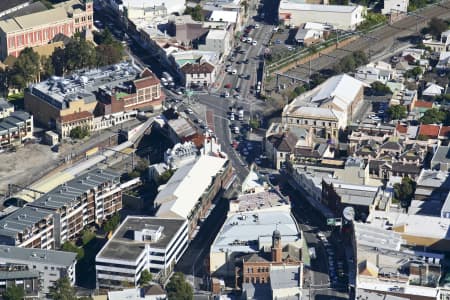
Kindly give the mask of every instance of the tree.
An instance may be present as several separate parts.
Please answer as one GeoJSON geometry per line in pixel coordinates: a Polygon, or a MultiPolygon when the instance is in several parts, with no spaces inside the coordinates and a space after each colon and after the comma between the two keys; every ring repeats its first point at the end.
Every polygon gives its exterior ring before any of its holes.
{"type": "Polygon", "coordinates": [[[50,292],[49,294],[51,299],[56,300],[76,300],[77,298],[74,287],[72,287],[70,280],[66,277],[62,277],[55,282],[53,287],[50,287],[50,292]]]}
{"type": "Polygon", "coordinates": [[[15,286],[9,286],[2,295],[4,300],[20,300],[24,299],[25,295],[24,289],[20,287],[13,285],[15,286]]]}
{"type": "Polygon", "coordinates": [[[38,54],[31,48],[27,47],[22,51],[14,64],[10,70],[8,75],[10,79],[9,82],[11,85],[21,90],[28,86],[31,83],[37,81],[39,76],[40,70],[40,58],[38,54]]]}
{"type": "Polygon", "coordinates": [[[173,275],[166,287],[166,288],[168,299],[173,300],[192,300],[193,298],[193,289],[191,285],[187,282],[186,281],[183,273],[177,272],[173,274],[173,275]]]}
{"type": "Polygon", "coordinates": [[[410,70],[406,71],[404,75],[408,78],[417,78],[417,76],[421,75],[423,72],[422,68],[418,66],[416,66],[410,70]]]}
{"type": "Polygon", "coordinates": [[[164,172],[159,176],[158,181],[159,184],[165,184],[170,179],[173,174],[173,171],[172,170],[168,170],[164,172]]]}
{"type": "Polygon", "coordinates": [[[80,248],[76,246],[73,242],[67,241],[62,245],[61,250],[63,251],[76,253],[77,254],[76,258],[78,259],[76,260],[81,260],[84,256],[84,252],[83,248],[80,248]]]}
{"type": "Polygon", "coordinates": [[[41,80],[49,77],[55,74],[55,71],[54,66],[53,66],[51,57],[45,56],[41,56],[40,59],[40,78],[41,80]]]}
{"type": "Polygon", "coordinates": [[[415,183],[411,178],[407,177],[403,177],[401,183],[398,183],[394,184],[394,197],[402,203],[400,204],[404,207],[409,207],[412,198],[414,194],[415,188],[415,183]]]}
{"type": "Polygon", "coordinates": [[[420,122],[424,124],[430,124],[441,123],[445,121],[447,117],[447,113],[445,111],[441,111],[435,108],[430,108],[432,109],[427,110],[424,114],[420,119],[420,122]]]}
{"type": "Polygon", "coordinates": [[[141,276],[139,280],[139,284],[142,286],[144,286],[151,282],[153,278],[152,279],[152,274],[146,269],[145,269],[141,272],[141,276]]]}
{"type": "Polygon", "coordinates": [[[404,119],[407,115],[407,111],[405,106],[401,105],[394,105],[390,107],[389,106],[388,113],[389,115],[391,120],[399,120],[404,119]]]}
{"type": "Polygon", "coordinates": [[[388,87],[384,84],[378,81],[374,82],[371,85],[372,90],[376,96],[377,95],[382,96],[387,94],[391,94],[392,92],[389,87],[388,87]]]}
{"type": "Polygon", "coordinates": [[[101,44],[96,47],[97,66],[102,66],[115,64],[121,61],[122,60],[123,50],[119,47],[109,44],[101,44]]]}
{"type": "Polygon", "coordinates": [[[77,126],[77,127],[72,128],[69,134],[70,137],[74,139],[82,139],[89,135],[89,129],[86,127],[77,126]]]}
{"type": "Polygon", "coordinates": [[[117,213],[115,213],[110,219],[105,222],[103,228],[105,232],[107,232],[114,231],[120,223],[120,215],[117,213]]]}
{"type": "Polygon", "coordinates": [[[82,233],[82,241],[83,245],[86,245],[92,240],[96,237],[95,233],[91,231],[88,229],[84,229],[82,233]]]}
{"type": "Polygon", "coordinates": [[[428,24],[429,33],[433,35],[435,38],[439,38],[442,32],[446,30],[447,30],[448,26],[446,22],[443,20],[435,17],[431,19],[428,24]]]}
{"type": "Polygon", "coordinates": [[[193,20],[198,21],[203,21],[202,7],[199,5],[194,6],[196,7],[186,7],[185,12],[184,10],[184,15],[191,15],[193,20]]]}

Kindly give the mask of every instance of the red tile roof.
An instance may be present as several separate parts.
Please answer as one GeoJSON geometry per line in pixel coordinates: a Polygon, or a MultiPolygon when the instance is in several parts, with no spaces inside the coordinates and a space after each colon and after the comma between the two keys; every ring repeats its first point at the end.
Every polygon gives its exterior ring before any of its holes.
{"type": "Polygon", "coordinates": [[[430,138],[437,138],[439,134],[440,128],[440,126],[436,125],[429,125],[421,124],[419,130],[418,135],[421,135],[426,136],[430,138]]]}
{"type": "Polygon", "coordinates": [[[405,125],[401,124],[397,124],[396,126],[396,130],[398,133],[405,134],[407,133],[407,128],[409,128],[405,125]]]}
{"type": "Polygon", "coordinates": [[[87,111],[81,111],[83,112],[78,112],[60,117],[61,123],[68,123],[76,121],[78,121],[91,118],[93,117],[93,114],[87,111]]]}
{"type": "Polygon", "coordinates": [[[450,136],[450,126],[442,126],[440,130],[439,135],[441,137],[449,138],[450,136]]]}
{"type": "Polygon", "coordinates": [[[136,89],[141,89],[146,88],[151,86],[156,85],[160,83],[159,79],[154,76],[148,76],[134,81],[134,86],[135,84],[136,89]]]}
{"type": "Polygon", "coordinates": [[[414,105],[415,107],[428,108],[432,108],[433,106],[433,102],[419,100],[417,101],[416,101],[414,105]]]}

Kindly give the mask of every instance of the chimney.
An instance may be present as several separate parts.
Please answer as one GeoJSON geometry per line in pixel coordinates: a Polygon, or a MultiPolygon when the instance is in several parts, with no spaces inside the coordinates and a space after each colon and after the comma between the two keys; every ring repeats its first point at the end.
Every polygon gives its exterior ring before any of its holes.
{"type": "Polygon", "coordinates": [[[279,231],[277,230],[276,229],[273,233],[272,238],[272,250],[271,248],[272,256],[272,262],[281,263],[282,261],[282,254],[281,239],[281,235],[279,231]]]}

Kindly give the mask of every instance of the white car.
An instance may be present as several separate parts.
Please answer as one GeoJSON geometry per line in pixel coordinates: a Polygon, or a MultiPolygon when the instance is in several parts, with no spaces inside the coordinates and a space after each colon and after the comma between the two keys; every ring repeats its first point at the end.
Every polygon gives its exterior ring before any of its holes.
{"type": "Polygon", "coordinates": [[[248,37],[246,41],[247,43],[251,44],[253,41],[254,40],[250,37],[248,37]]]}
{"type": "Polygon", "coordinates": [[[280,27],[274,27],[273,30],[275,32],[277,32],[279,28],[280,27]]]}
{"type": "Polygon", "coordinates": [[[260,27],[259,24],[256,23],[254,26],[255,29],[258,29],[260,27]]]}
{"type": "Polygon", "coordinates": [[[253,40],[252,43],[253,46],[256,46],[257,45],[257,41],[255,40],[253,40]]]}

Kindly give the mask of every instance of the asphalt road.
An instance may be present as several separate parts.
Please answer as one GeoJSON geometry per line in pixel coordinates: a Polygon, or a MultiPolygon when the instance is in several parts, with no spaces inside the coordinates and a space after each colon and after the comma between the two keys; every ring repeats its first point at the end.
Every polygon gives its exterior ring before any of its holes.
{"type": "MultiPolygon", "coordinates": [[[[399,39],[416,34],[416,27],[420,33],[421,28],[426,27],[427,23],[431,18],[436,17],[447,19],[450,17],[450,2],[446,1],[441,4],[432,6],[416,12],[415,15],[408,16],[392,25],[387,25],[373,31],[373,32],[363,35],[358,39],[351,43],[330,53],[326,56],[320,56],[319,58],[312,60],[311,65],[312,73],[331,67],[340,59],[355,51],[363,50],[370,56],[376,56],[393,52],[398,48],[399,39]]],[[[285,73],[289,75],[305,78],[309,77],[309,62],[298,66],[285,73]]]]}

